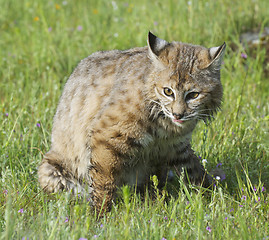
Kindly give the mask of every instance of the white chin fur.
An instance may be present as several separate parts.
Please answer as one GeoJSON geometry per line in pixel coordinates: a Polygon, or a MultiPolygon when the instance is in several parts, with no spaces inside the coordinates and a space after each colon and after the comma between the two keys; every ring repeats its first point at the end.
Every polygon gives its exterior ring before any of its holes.
{"type": "Polygon", "coordinates": [[[184,123],[175,122],[172,120],[173,123],[178,126],[182,127],[184,123]]]}

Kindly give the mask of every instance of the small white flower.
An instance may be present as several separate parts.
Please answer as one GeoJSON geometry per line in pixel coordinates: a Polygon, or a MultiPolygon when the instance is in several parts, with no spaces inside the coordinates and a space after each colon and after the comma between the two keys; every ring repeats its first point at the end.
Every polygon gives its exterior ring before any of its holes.
{"type": "Polygon", "coordinates": [[[218,182],[221,178],[218,176],[215,177],[218,182]]]}
{"type": "Polygon", "coordinates": [[[205,160],[204,158],[202,161],[203,164],[206,164],[207,162],[206,158],[205,160]]]}
{"type": "Polygon", "coordinates": [[[111,2],[113,9],[113,10],[117,10],[118,8],[117,3],[114,1],[111,2]]]}
{"type": "Polygon", "coordinates": [[[114,36],[116,38],[120,35],[117,33],[115,33],[114,36]]]}

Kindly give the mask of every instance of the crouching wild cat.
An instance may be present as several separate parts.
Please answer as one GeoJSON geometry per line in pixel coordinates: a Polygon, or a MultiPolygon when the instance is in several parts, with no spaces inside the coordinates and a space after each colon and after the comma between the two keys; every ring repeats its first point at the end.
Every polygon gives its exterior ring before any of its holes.
{"type": "Polygon", "coordinates": [[[149,31],[148,38],[148,46],[122,51],[116,50],[94,53],[80,62],[65,85],[54,119],[50,151],[45,154],[38,171],[40,184],[44,191],[51,193],[63,190],[71,190],[75,193],[83,192],[89,195],[92,203],[98,211],[103,204],[105,209],[109,209],[117,188],[124,184],[135,185],[140,189],[148,183],[150,175],[156,174],[159,180],[165,181],[169,169],[185,169],[191,182],[195,184],[201,184],[206,187],[211,184],[212,178],[205,171],[190,145],[192,133],[199,119],[206,120],[211,118],[214,112],[219,109],[222,97],[222,86],[220,80],[220,70],[225,48],[225,43],[218,47],[207,48],[199,46],[177,42],[170,43],[155,36],[149,31]]]}

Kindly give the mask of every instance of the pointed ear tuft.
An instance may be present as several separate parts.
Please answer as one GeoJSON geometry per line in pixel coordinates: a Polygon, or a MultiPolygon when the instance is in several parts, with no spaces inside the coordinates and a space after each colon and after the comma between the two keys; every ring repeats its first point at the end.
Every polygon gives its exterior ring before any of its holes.
{"type": "Polygon", "coordinates": [[[155,35],[150,32],[148,34],[148,45],[150,53],[150,55],[155,55],[155,57],[157,57],[162,49],[167,45],[169,44],[168,42],[155,36],[155,35]]]}
{"type": "Polygon", "coordinates": [[[217,68],[220,68],[225,51],[226,45],[225,41],[221,46],[217,47],[215,47],[209,48],[209,54],[211,61],[209,65],[208,66],[208,67],[212,65],[217,68]]]}

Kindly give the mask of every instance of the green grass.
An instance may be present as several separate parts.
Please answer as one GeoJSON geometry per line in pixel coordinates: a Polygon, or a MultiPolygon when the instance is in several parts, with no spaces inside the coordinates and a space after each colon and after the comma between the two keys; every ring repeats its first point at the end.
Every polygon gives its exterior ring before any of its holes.
{"type": "Polygon", "coordinates": [[[267,0],[224,1],[178,1],[174,0],[162,1],[115,1],[117,8],[109,1],[82,1],[0,0],[0,123],[0,204],[0,239],[77,239],[81,238],[96,239],[269,239],[268,199],[269,183],[268,125],[269,115],[268,97],[269,87],[269,76],[265,74],[266,65],[264,61],[266,54],[264,47],[257,48],[255,56],[251,56],[249,48],[244,49],[239,40],[241,33],[253,29],[262,29],[269,24],[268,12],[269,4],[267,0]],[[149,193],[143,200],[126,187],[120,189],[121,193],[111,212],[98,220],[85,200],[72,199],[67,193],[48,196],[41,192],[37,180],[37,168],[43,154],[49,150],[52,121],[60,94],[66,80],[79,61],[97,50],[122,49],[145,45],[148,30],[169,41],[175,40],[203,45],[209,47],[227,43],[227,50],[222,71],[222,81],[224,88],[224,98],[223,109],[209,126],[200,123],[193,136],[193,146],[198,155],[207,160],[206,169],[214,169],[219,162],[227,177],[212,191],[198,191],[183,184],[173,187],[173,195],[156,191],[154,201],[149,193]],[[247,60],[241,57],[242,51],[248,55],[247,60]]]}

